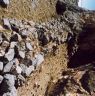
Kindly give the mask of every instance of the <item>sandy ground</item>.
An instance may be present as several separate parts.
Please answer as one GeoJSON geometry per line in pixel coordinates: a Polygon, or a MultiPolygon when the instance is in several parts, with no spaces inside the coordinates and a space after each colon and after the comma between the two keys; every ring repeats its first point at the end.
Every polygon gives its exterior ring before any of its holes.
{"type": "Polygon", "coordinates": [[[6,8],[2,8],[0,5],[0,19],[2,19],[2,17],[6,17],[9,18],[7,17],[11,18],[15,18],[23,20],[24,19],[36,21],[40,22],[38,21],[42,22],[40,21],[46,21],[51,18],[54,17],[56,12],[54,11],[56,10],[55,5],[56,0],[34,0],[38,3],[36,3],[36,8],[33,8],[32,5],[31,1],[35,1],[33,0],[10,0],[10,5],[6,8]]]}
{"type": "Polygon", "coordinates": [[[56,82],[58,79],[59,78],[61,77],[62,70],[66,70],[67,68],[67,53],[66,49],[67,51],[66,47],[67,48],[66,44],[62,45],[59,47],[59,53],[55,56],[48,56],[45,60],[41,66],[41,67],[38,68],[37,71],[36,71],[33,73],[31,75],[26,81],[25,85],[22,87],[18,88],[18,96],[46,96],[44,95],[48,85],[49,85],[50,82],[56,82]]]}

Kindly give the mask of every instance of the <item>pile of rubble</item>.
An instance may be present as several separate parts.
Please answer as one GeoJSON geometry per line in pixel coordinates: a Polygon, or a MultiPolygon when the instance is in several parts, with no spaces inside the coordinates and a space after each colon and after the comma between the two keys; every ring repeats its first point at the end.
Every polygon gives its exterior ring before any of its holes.
{"type": "Polygon", "coordinates": [[[42,52],[38,51],[37,52],[37,47],[39,47],[35,44],[38,44],[33,42],[37,42],[35,40],[36,35],[34,34],[36,33],[35,30],[33,23],[32,22],[32,26],[30,25],[24,24],[26,22],[21,23],[18,21],[11,19],[10,20],[5,18],[3,19],[4,25],[4,27],[10,30],[11,30],[11,36],[6,36],[3,31],[2,33],[1,31],[0,36],[0,85],[1,89],[0,91],[0,95],[5,96],[17,96],[17,94],[16,87],[20,86],[25,82],[25,78],[29,76],[37,67],[38,66],[44,61],[44,54],[42,52]],[[28,27],[31,26],[30,29],[30,31],[28,27]],[[34,35],[35,37],[32,36],[34,35]],[[15,25],[14,23],[15,21],[15,25]],[[23,29],[24,28],[26,29],[23,29]]]}

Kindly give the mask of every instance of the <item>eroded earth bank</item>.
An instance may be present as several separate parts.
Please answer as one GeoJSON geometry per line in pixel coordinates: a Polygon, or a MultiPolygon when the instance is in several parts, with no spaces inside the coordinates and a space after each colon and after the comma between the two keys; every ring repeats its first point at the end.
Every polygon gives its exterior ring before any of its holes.
{"type": "Polygon", "coordinates": [[[85,9],[78,7],[78,0],[0,0],[0,96],[95,96],[95,39],[95,12],[85,9]]]}

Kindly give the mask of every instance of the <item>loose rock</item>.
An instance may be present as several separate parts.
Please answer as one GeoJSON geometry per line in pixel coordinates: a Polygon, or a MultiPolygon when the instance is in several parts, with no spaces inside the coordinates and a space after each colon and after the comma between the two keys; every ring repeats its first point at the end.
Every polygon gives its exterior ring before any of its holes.
{"type": "Polygon", "coordinates": [[[5,55],[5,59],[6,57],[9,61],[13,60],[15,53],[14,49],[9,49],[7,53],[5,55]]]}
{"type": "Polygon", "coordinates": [[[26,69],[26,76],[30,76],[30,75],[34,70],[34,66],[32,65],[30,66],[26,69]]]}
{"type": "Polygon", "coordinates": [[[42,54],[38,54],[35,56],[37,61],[37,66],[39,66],[44,60],[44,56],[42,54]]]}
{"type": "Polygon", "coordinates": [[[17,74],[21,74],[22,70],[20,66],[17,65],[16,68],[17,74]]]}
{"type": "Polygon", "coordinates": [[[15,63],[13,59],[12,61],[11,61],[5,65],[4,70],[5,74],[7,72],[10,72],[11,69],[14,63],[15,63]]]}
{"type": "Polygon", "coordinates": [[[8,18],[4,18],[3,20],[4,26],[6,29],[10,29],[11,31],[11,26],[9,21],[8,18]]]}
{"type": "Polygon", "coordinates": [[[0,84],[1,84],[3,80],[3,76],[0,75],[0,84]]]}
{"type": "Polygon", "coordinates": [[[3,69],[3,62],[0,62],[0,71],[4,70],[3,69]]]}
{"type": "Polygon", "coordinates": [[[2,35],[2,33],[0,33],[0,44],[1,44],[3,40],[2,35]]]}
{"type": "Polygon", "coordinates": [[[25,52],[21,51],[19,51],[19,56],[24,59],[25,57],[25,52]]]}
{"type": "Polygon", "coordinates": [[[5,80],[9,86],[14,86],[15,84],[15,76],[10,74],[5,74],[4,77],[5,80]]]}
{"type": "Polygon", "coordinates": [[[26,48],[30,51],[34,50],[33,49],[32,45],[31,44],[27,42],[26,44],[26,48]]]}
{"type": "Polygon", "coordinates": [[[15,80],[15,76],[14,75],[6,74],[4,75],[4,79],[1,86],[2,86],[2,89],[1,89],[3,93],[2,92],[2,96],[17,96],[17,91],[15,87],[14,88],[15,80]]]}
{"type": "Polygon", "coordinates": [[[11,50],[13,48],[17,45],[17,42],[11,42],[10,45],[11,50]]]}

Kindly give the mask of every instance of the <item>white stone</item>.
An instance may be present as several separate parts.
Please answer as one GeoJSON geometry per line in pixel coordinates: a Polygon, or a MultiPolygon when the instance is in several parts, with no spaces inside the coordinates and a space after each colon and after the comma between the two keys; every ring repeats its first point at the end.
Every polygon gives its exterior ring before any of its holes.
{"type": "Polygon", "coordinates": [[[15,87],[13,86],[8,88],[9,92],[6,92],[2,95],[5,96],[18,96],[17,93],[17,91],[15,87]]]}
{"type": "Polygon", "coordinates": [[[30,51],[34,50],[33,49],[32,45],[31,44],[27,42],[26,44],[26,48],[30,51]]]}
{"type": "Polygon", "coordinates": [[[3,40],[2,36],[2,33],[0,33],[0,42],[1,44],[3,40]]]}
{"type": "Polygon", "coordinates": [[[0,62],[0,71],[4,70],[3,69],[3,62],[0,62]]]}
{"type": "Polygon", "coordinates": [[[15,53],[14,49],[9,49],[7,53],[6,52],[5,56],[9,61],[13,60],[15,53]]]}
{"type": "Polygon", "coordinates": [[[39,66],[44,60],[44,56],[40,54],[37,54],[36,57],[37,62],[37,66],[39,66]]]}
{"type": "Polygon", "coordinates": [[[3,80],[3,76],[0,75],[0,84],[1,84],[3,80]]]}
{"type": "Polygon", "coordinates": [[[13,89],[11,91],[3,94],[3,96],[17,96],[17,91],[15,87],[10,88],[13,89]]]}
{"type": "Polygon", "coordinates": [[[22,64],[20,64],[21,70],[22,68],[22,73],[24,73],[25,74],[27,67],[26,65],[22,64]]]}
{"type": "Polygon", "coordinates": [[[21,74],[22,70],[20,66],[17,65],[16,68],[17,73],[20,74],[21,74]]]}
{"type": "Polygon", "coordinates": [[[6,90],[2,96],[17,96],[17,91],[14,85],[15,85],[15,75],[7,74],[5,74],[4,77],[4,86],[2,87],[6,88],[6,90]],[[7,90],[8,90],[8,91],[7,92],[7,90]]]}
{"type": "Polygon", "coordinates": [[[37,62],[36,58],[33,58],[32,61],[33,66],[36,66],[37,62]]]}
{"type": "Polygon", "coordinates": [[[4,77],[5,80],[7,80],[7,83],[10,87],[15,85],[15,76],[10,74],[5,74],[4,77]]]}
{"type": "Polygon", "coordinates": [[[21,35],[26,37],[29,36],[29,32],[26,30],[21,30],[21,35]]]}
{"type": "Polygon", "coordinates": [[[21,51],[19,51],[19,53],[20,57],[24,59],[25,57],[25,52],[21,51]]]}
{"type": "Polygon", "coordinates": [[[10,48],[14,48],[17,44],[17,42],[11,42],[10,44],[10,48]]]}
{"type": "Polygon", "coordinates": [[[29,66],[26,70],[26,76],[29,76],[34,70],[34,66],[33,65],[29,66]]]}
{"type": "Polygon", "coordinates": [[[9,20],[6,18],[3,19],[4,25],[5,26],[9,29],[11,29],[11,26],[9,20]]]}
{"type": "Polygon", "coordinates": [[[0,56],[4,56],[5,52],[4,50],[0,50],[0,56]]]}
{"type": "Polygon", "coordinates": [[[12,61],[8,63],[4,66],[4,70],[2,71],[6,72],[10,72],[11,69],[14,63],[13,61],[12,61]]]}
{"type": "Polygon", "coordinates": [[[18,34],[17,33],[18,37],[18,41],[21,41],[22,39],[20,35],[18,34]]]}

